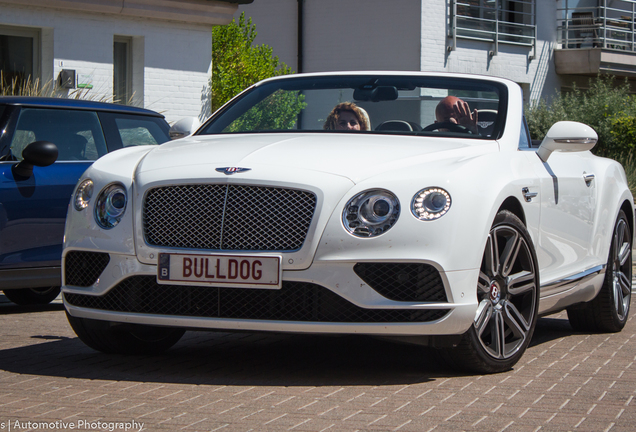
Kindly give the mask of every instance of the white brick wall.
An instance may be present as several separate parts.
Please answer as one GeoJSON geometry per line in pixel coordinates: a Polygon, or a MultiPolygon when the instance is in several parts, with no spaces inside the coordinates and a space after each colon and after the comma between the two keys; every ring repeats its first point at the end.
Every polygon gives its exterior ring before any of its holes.
{"type": "Polygon", "coordinates": [[[108,97],[112,95],[113,67],[113,39],[115,35],[133,37],[134,90],[136,98],[143,97],[143,106],[163,113],[170,123],[186,116],[204,118],[210,114],[206,104],[211,61],[211,27],[204,25],[192,25],[143,19],[133,19],[102,14],[87,14],[64,11],[14,6],[2,6],[0,13],[0,25],[23,26],[42,29],[42,75],[44,82],[58,77],[60,69],[75,69],[80,79],[89,79],[93,85],[92,94],[108,97]],[[139,68],[139,61],[143,61],[143,69],[139,68]]]}

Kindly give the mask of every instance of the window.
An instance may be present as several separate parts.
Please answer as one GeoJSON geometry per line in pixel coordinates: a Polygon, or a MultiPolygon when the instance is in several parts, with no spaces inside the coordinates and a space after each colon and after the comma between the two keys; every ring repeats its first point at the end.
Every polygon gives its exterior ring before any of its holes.
{"type": "Polygon", "coordinates": [[[132,43],[131,38],[115,37],[114,41],[113,56],[113,97],[115,103],[128,104],[132,97],[132,64],[131,47],[132,43]]]}
{"type": "Polygon", "coordinates": [[[28,80],[33,80],[39,76],[39,31],[9,27],[0,27],[0,68],[5,85],[14,82],[19,86],[28,80]]]}
{"type": "Polygon", "coordinates": [[[157,145],[167,141],[166,132],[162,130],[159,119],[155,118],[144,119],[141,115],[136,117],[118,118],[114,119],[122,141],[123,147],[142,145],[157,145]]]}
{"type": "Polygon", "coordinates": [[[89,160],[95,160],[106,153],[107,149],[98,117],[95,112],[85,111],[23,108],[21,111],[11,144],[11,153],[18,160],[22,160],[22,150],[33,141],[44,140],[56,144],[59,152],[58,161],[89,160]]]}
{"type": "Polygon", "coordinates": [[[504,43],[534,47],[536,40],[535,11],[535,0],[451,0],[451,36],[453,40],[451,49],[455,48],[457,38],[487,41],[496,43],[494,53],[496,54],[499,43],[504,43]]]}

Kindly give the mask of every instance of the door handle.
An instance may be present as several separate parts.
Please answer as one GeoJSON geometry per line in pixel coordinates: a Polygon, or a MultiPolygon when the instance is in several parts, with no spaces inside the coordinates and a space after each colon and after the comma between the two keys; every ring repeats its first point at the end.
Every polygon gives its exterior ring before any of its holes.
{"type": "Polygon", "coordinates": [[[531,202],[533,198],[534,198],[539,194],[536,192],[530,192],[529,189],[530,188],[524,187],[522,190],[523,195],[526,202],[531,202]]]}
{"type": "Polygon", "coordinates": [[[590,174],[584,173],[583,176],[583,178],[587,186],[590,186],[595,177],[595,175],[591,173],[590,174]]]}

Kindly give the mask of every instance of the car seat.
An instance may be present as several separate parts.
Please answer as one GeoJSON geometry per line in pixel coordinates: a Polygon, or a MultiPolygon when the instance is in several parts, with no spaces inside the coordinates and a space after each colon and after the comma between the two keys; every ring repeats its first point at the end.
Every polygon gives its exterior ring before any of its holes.
{"type": "Polygon", "coordinates": [[[84,137],[77,134],[61,137],[59,141],[54,143],[58,146],[59,153],[58,160],[62,161],[65,160],[86,160],[85,153],[88,140],[84,137]]]}

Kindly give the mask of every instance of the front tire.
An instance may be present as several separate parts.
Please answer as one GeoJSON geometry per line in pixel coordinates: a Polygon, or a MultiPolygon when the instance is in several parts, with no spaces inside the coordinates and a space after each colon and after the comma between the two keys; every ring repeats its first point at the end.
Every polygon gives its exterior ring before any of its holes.
{"type": "Polygon", "coordinates": [[[165,351],[178,342],[185,332],[183,329],[151,326],[134,324],[122,324],[76,317],[72,316],[66,312],[67,318],[71,326],[81,341],[91,348],[105,353],[126,354],[157,354],[165,351]]]}
{"type": "Polygon", "coordinates": [[[442,351],[443,359],[458,368],[480,373],[496,373],[509,370],[517,363],[529,345],[536,325],[539,299],[539,275],[536,257],[533,245],[527,230],[519,218],[509,211],[503,210],[498,213],[490,230],[482,261],[477,287],[478,306],[472,326],[463,336],[457,347],[442,351]]]}
{"type": "Polygon", "coordinates": [[[55,287],[35,288],[9,289],[3,291],[4,295],[11,301],[16,304],[25,306],[30,305],[42,305],[47,304],[57,298],[60,292],[60,287],[54,286],[55,287]]]}
{"type": "Polygon", "coordinates": [[[592,301],[574,306],[567,309],[569,321],[574,330],[585,332],[618,332],[623,329],[628,319],[631,297],[632,265],[632,235],[626,214],[621,210],[618,216],[613,233],[603,286],[598,294],[592,301]]]}

